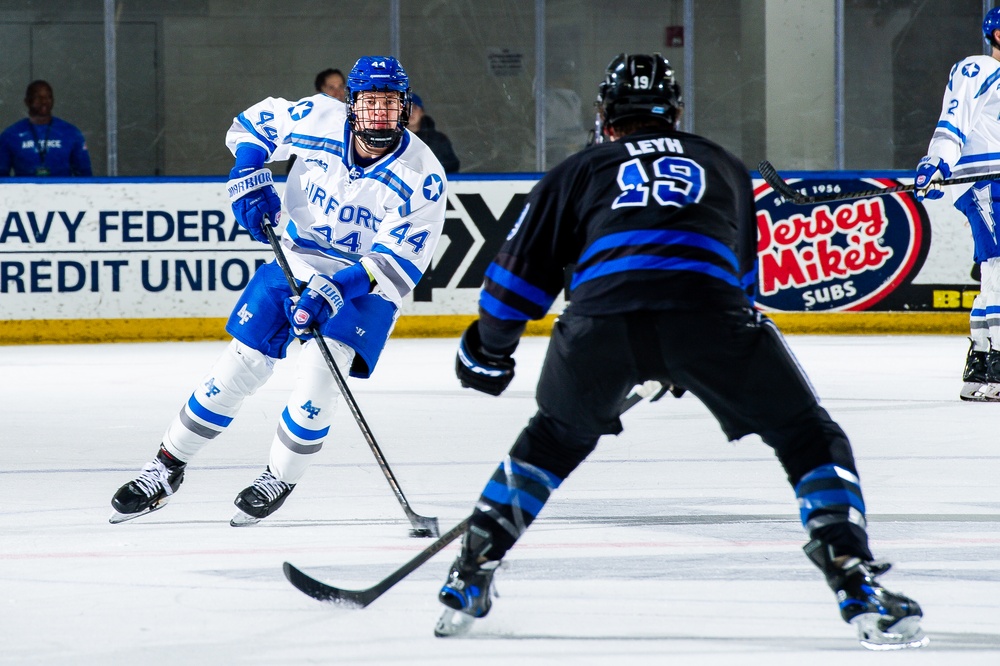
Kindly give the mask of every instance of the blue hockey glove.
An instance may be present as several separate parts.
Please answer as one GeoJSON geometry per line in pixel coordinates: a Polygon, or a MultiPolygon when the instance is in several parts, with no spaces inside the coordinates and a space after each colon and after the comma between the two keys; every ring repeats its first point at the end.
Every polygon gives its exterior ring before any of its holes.
{"type": "Polygon", "coordinates": [[[456,374],[463,388],[470,388],[497,397],[508,387],[514,376],[515,360],[508,354],[499,354],[488,351],[482,347],[478,326],[479,320],[475,320],[462,335],[456,358],[456,374]]]}
{"type": "Polygon", "coordinates": [[[943,197],[943,191],[938,182],[951,176],[951,168],[938,157],[925,156],[918,164],[914,184],[916,189],[915,194],[917,200],[921,202],[924,198],[935,200],[943,197]]]}
{"type": "Polygon", "coordinates": [[[287,316],[293,328],[293,332],[297,337],[304,338],[310,337],[310,329],[314,327],[319,328],[328,320],[337,314],[344,305],[344,298],[340,286],[327,276],[317,274],[312,277],[299,298],[293,297],[285,299],[287,316]]]}
{"type": "Polygon", "coordinates": [[[268,243],[264,230],[265,219],[274,228],[279,222],[281,203],[273,184],[272,172],[268,169],[252,166],[242,166],[238,165],[231,170],[227,187],[232,204],[232,208],[237,221],[255,240],[268,243]]]}

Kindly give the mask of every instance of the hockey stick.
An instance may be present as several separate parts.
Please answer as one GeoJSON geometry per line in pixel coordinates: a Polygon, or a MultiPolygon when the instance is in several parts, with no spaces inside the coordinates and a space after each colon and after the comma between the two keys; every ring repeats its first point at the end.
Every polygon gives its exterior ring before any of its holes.
{"type": "Polygon", "coordinates": [[[348,590],[328,585],[304,573],[288,562],[284,563],[283,570],[286,577],[293,586],[310,597],[322,601],[353,609],[365,608],[397,583],[414,571],[464,533],[471,522],[471,517],[465,519],[443,535],[413,558],[374,586],[361,590],[348,590]]]}
{"type": "MultiPolygon", "coordinates": [[[[409,561],[372,587],[360,590],[349,590],[326,584],[306,574],[287,561],[282,566],[286,578],[295,588],[314,599],[351,609],[363,609],[446,547],[465,532],[472,518],[468,517],[447,532],[409,561]]],[[[655,393],[651,401],[659,400],[668,390],[679,398],[672,387],[664,387],[659,382],[651,381],[636,387],[624,401],[621,413],[623,413],[646,397],[655,393]]]]}
{"type": "MultiPolygon", "coordinates": [[[[915,184],[903,185],[859,191],[811,196],[804,194],[785,181],[768,161],[764,160],[759,163],[758,170],[762,178],[780,195],[793,204],[804,205],[835,201],[849,200],[903,192],[911,192],[917,189],[915,184]]],[[[991,180],[1000,180],[1000,173],[991,173],[935,181],[937,186],[954,185],[972,183],[991,180]]]]}
{"type": "MultiPolygon", "coordinates": [[[[409,532],[410,537],[424,537],[433,538],[439,535],[438,518],[421,516],[413,511],[385,458],[376,440],[331,353],[324,339],[315,326],[308,329],[313,335],[323,357],[332,372],[338,387],[345,399],[364,437],[384,475],[411,524],[412,528],[409,532]]],[[[263,227],[276,259],[294,295],[299,296],[301,289],[292,272],[277,238],[270,224],[266,219],[263,227]]]]}

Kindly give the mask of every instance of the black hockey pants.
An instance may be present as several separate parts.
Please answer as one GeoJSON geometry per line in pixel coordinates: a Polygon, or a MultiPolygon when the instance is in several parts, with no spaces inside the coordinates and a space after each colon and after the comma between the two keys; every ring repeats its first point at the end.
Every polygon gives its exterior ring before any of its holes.
{"type": "MultiPolygon", "coordinates": [[[[811,386],[773,323],[749,309],[724,312],[643,312],[596,317],[565,314],[556,322],[537,388],[538,410],[509,452],[512,460],[545,470],[562,481],[594,450],[600,435],[622,432],[618,409],[632,387],[650,379],[686,388],[707,406],[731,441],[755,432],[773,448],[793,489],[807,473],[828,464],[858,474],[848,437],[819,404],[811,386]]],[[[526,513],[502,498],[488,498],[484,492],[472,522],[495,533],[490,559],[499,559],[531,523],[538,510],[526,513]],[[507,529],[501,535],[496,526],[507,521],[507,529]]],[[[863,525],[844,521],[813,530],[810,536],[832,545],[836,553],[872,559],[863,525]]],[[[533,485],[537,500],[543,504],[555,486],[533,485]]],[[[497,471],[492,484],[501,484],[517,477],[497,471]]]]}

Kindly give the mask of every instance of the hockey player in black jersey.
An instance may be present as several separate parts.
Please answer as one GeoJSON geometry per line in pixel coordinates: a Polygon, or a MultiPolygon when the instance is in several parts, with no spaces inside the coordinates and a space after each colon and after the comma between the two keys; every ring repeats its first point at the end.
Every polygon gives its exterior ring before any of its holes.
{"type": "Polygon", "coordinates": [[[447,608],[435,629],[436,636],[458,635],[490,610],[492,578],[501,559],[528,528],[552,493],[594,449],[601,435],[621,433],[619,408],[631,387],[649,380],[687,389],[709,408],[730,441],[755,432],[774,450],[799,501],[801,520],[810,540],[804,549],[836,593],[843,620],[856,625],[863,646],[873,649],[920,647],[928,642],[920,628],[921,609],[915,601],[884,589],[876,578],[888,570],[869,550],[863,497],[851,446],[845,433],[824,410],[774,324],[756,312],[751,299],[756,280],[756,228],[754,200],[749,172],[737,158],[707,139],[675,130],[681,109],[680,92],[668,63],[659,55],[619,55],[610,63],[598,94],[598,131],[604,140],[563,161],[535,186],[519,219],[486,273],[480,299],[480,317],[462,335],[455,366],[462,385],[493,395],[501,394],[514,376],[514,352],[528,320],[543,317],[563,287],[565,267],[573,265],[570,304],[555,324],[537,388],[538,409],[485,487],[439,598],[447,608]]]}

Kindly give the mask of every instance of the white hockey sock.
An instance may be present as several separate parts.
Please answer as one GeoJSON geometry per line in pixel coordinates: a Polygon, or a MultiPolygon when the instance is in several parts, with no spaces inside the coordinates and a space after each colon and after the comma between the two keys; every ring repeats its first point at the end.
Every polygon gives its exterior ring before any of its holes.
{"type": "MultiPolygon", "coordinates": [[[[269,464],[271,471],[278,479],[290,484],[297,483],[304,474],[312,458],[322,447],[335,413],[339,391],[331,370],[323,358],[315,341],[310,341],[303,347],[297,366],[297,382],[282,413],[270,451],[269,464]]],[[[326,339],[327,344],[343,376],[347,377],[354,355],[354,350],[336,341],[326,339]]]]}
{"type": "Polygon", "coordinates": [[[973,310],[970,323],[972,329],[974,346],[977,351],[985,351],[989,349],[989,345],[982,345],[983,342],[992,342],[992,348],[1000,351],[1000,258],[992,258],[980,264],[981,274],[981,290],[973,302],[973,310]],[[987,340],[982,340],[985,334],[987,340]]]}
{"type": "MultiPolygon", "coordinates": [[[[984,307],[985,315],[983,320],[988,332],[988,341],[991,343],[992,349],[1000,350],[1000,292],[983,292],[976,298],[977,302],[981,297],[984,301],[984,307]]],[[[973,341],[976,346],[977,350],[980,350],[977,342],[973,341]]]]}
{"type": "Polygon", "coordinates": [[[257,391],[271,376],[276,360],[233,340],[170,424],[163,438],[163,445],[169,453],[184,462],[189,462],[205,444],[219,435],[231,422],[238,412],[245,398],[257,391]]]}
{"type": "Polygon", "coordinates": [[[985,352],[990,349],[990,340],[991,336],[989,327],[986,316],[986,300],[981,292],[980,294],[975,297],[970,315],[970,333],[974,351],[980,351],[985,352]]]}

